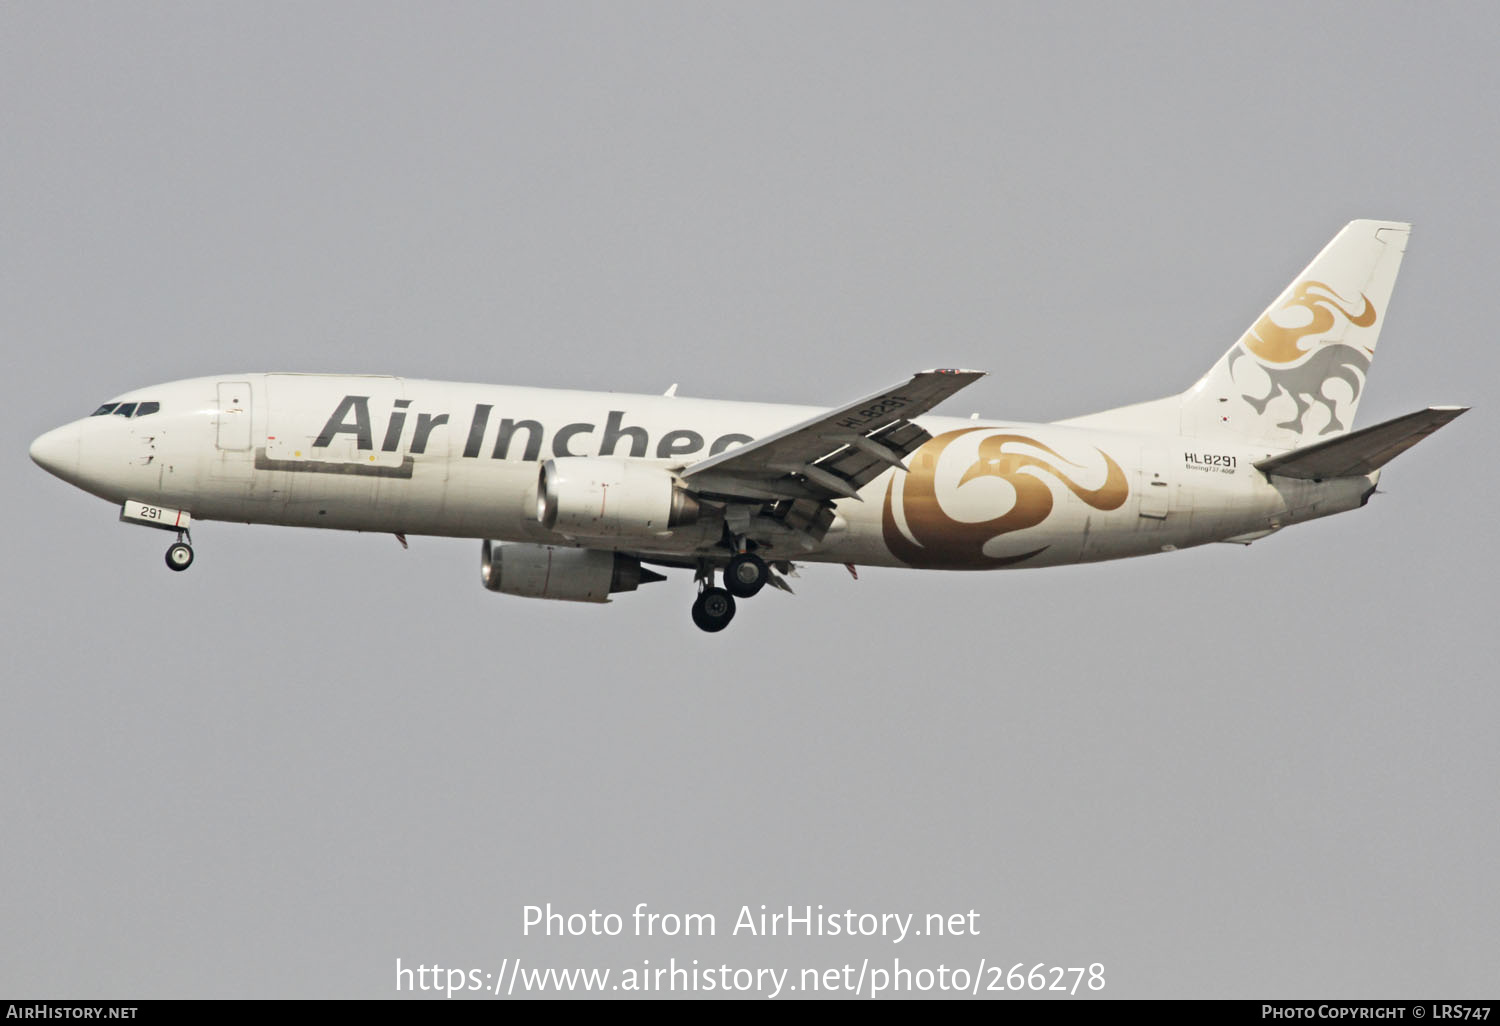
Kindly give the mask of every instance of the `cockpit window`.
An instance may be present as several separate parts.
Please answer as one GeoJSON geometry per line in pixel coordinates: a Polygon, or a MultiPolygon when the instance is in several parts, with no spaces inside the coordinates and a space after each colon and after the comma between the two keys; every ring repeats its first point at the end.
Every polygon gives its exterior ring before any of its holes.
{"type": "Polygon", "coordinates": [[[146,401],[127,403],[109,403],[103,405],[93,412],[90,416],[102,416],[112,414],[128,418],[133,417],[140,417],[154,414],[160,411],[160,403],[156,401],[146,401]]]}

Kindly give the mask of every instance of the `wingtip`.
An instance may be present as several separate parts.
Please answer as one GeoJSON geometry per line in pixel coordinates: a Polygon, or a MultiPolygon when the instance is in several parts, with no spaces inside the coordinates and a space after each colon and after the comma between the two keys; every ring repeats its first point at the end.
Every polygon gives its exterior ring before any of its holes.
{"type": "Polygon", "coordinates": [[[988,372],[980,370],[956,368],[934,368],[918,372],[921,374],[927,374],[949,376],[963,376],[980,377],[987,376],[988,372]]]}

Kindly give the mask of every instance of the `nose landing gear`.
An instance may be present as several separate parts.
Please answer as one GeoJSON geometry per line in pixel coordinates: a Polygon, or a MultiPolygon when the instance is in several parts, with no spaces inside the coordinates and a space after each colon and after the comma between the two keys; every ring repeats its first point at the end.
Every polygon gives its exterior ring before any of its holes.
{"type": "Polygon", "coordinates": [[[190,543],[190,539],[186,532],[180,532],[177,541],[168,548],[165,557],[166,565],[173,571],[182,571],[191,566],[194,559],[194,551],[190,543]]]}
{"type": "Polygon", "coordinates": [[[192,517],[188,511],[127,499],[122,503],[120,520],[175,533],[177,541],[168,548],[165,557],[166,564],[171,570],[179,572],[187,569],[193,563],[194,555],[191,543],[190,528],[192,517]]]}

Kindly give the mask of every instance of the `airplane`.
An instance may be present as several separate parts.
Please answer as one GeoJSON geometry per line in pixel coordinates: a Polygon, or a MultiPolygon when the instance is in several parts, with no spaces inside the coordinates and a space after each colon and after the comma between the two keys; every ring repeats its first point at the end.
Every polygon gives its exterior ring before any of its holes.
{"type": "Polygon", "coordinates": [[[1168,552],[1212,542],[1251,543],[1285,527],[1365,506],[1387,462],[1468,409],[1437,405],[1357,431],[1353,423],[1410,231],[1405,222],[1351,221],[1196,383],[1180,394],[1050,423],[932,417],[932,409],[984,375],[967,369],[932,369],[834,409],[685,398],[668,392],[650,396],[334,374],[242,373],[182,380],[127,392],[31,443],[30,458],[50,473],[119,507],[121,520],[175,532],[165,563],[178,572],[194,563],[190,529],[197,521],[231,521],[376,532],[480,539],[481,581],[491,591],[532,598],[596,603],[666,578],[658,569],[692,570],[697,590],[691,618],[704,632],[722,631],[743,601],[769,585],[786,591],[799,563],[949,570],[1046,567],[1168,552]]]}

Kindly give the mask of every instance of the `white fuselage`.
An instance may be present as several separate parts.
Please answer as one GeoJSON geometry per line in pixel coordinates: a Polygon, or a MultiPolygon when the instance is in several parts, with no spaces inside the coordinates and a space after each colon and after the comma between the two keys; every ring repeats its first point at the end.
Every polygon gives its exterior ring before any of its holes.
{"type": "MultiPolygon", "coordinates": [[[[89,416],[41,437],[32,450],[57,475],[113,503],[133,500],[186,511],[195,519],[476,538],[617,549],[686,563],[719,544],[724,520],[707,517],[685,528],[598,544],[545,530],[536,516],[539,462],[553,457],[614,455],[644,459],[675,469],[805,420],[820,411],[809,407],[359,376],[242,374],[188,380],[137,390],[116,400],[160,403],[159,411],[143,417],[89,416]]],[[[1354,508],[1366,499],[1378,474],[1319,483],[1267,477],[1251,465],[1276,450],[1177,435],[1126,432],[1077,426],[923,417],[916,421],[935,437],[909,459],[908,474],[891,469],[860,490],[860,500],[839,500],[834,525],[819,542],[790,531],[767,533],[768,557],[858,564],[973,569],[1054,565],[1134,556],[1224,540],[1249,540],[1289,524],[1354,508]],[[981,535],[968,552],[930,559],[912,553],[941,549],[931,539],[945,530],[981,535]]]]}

